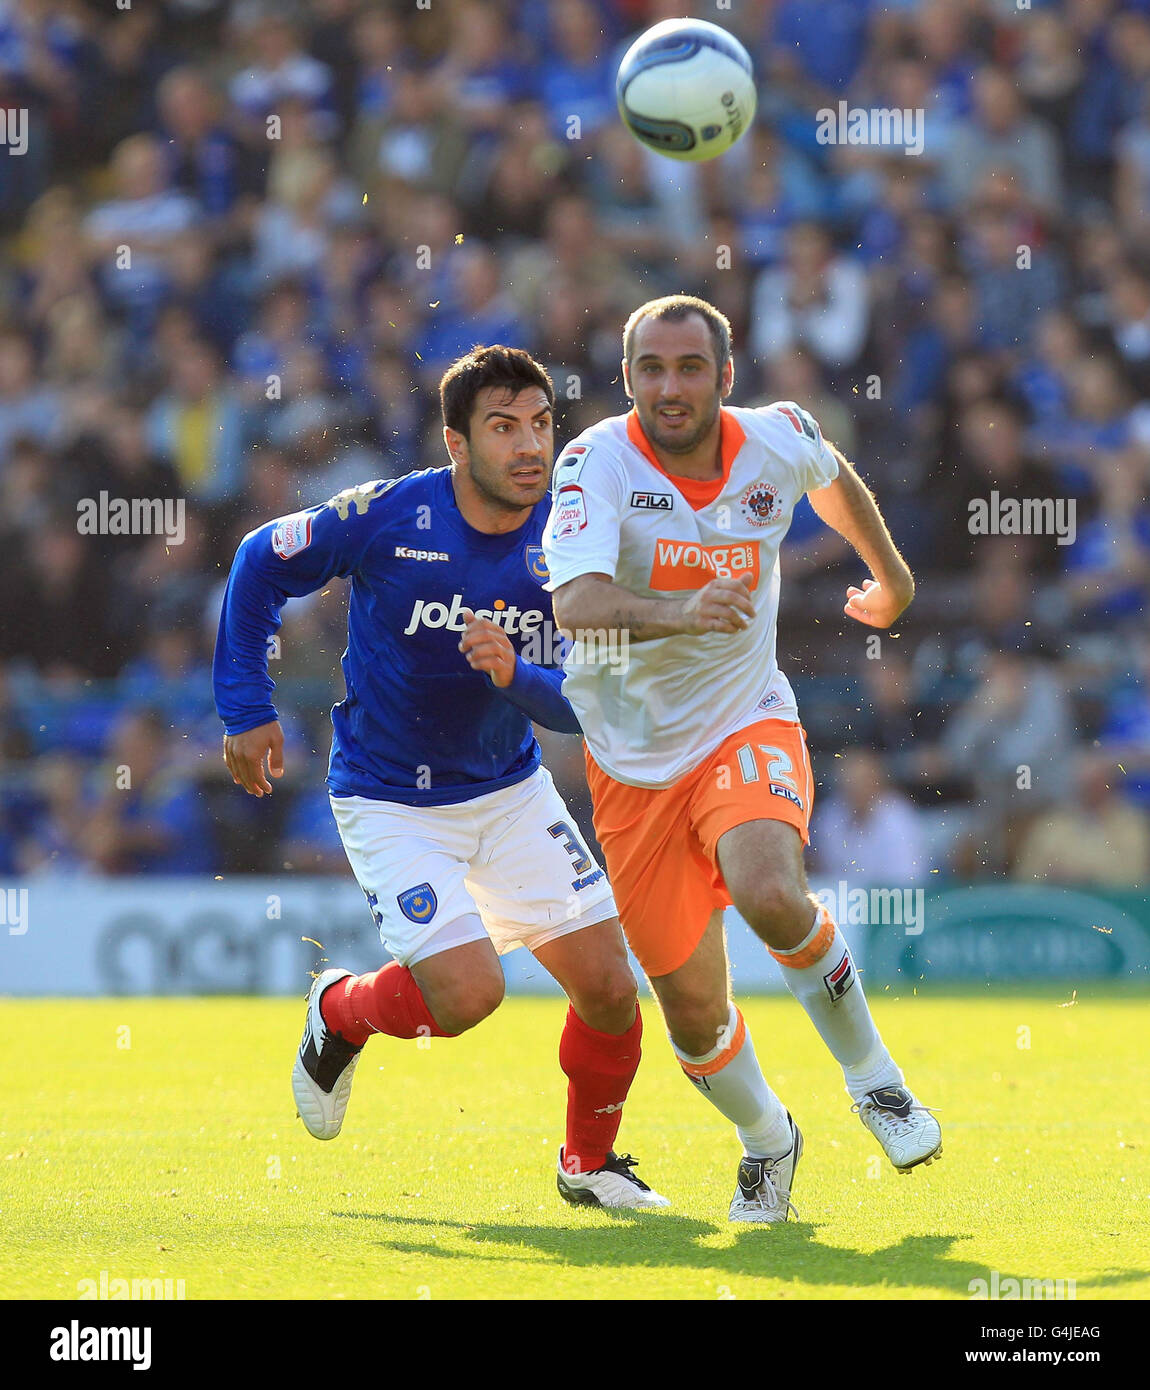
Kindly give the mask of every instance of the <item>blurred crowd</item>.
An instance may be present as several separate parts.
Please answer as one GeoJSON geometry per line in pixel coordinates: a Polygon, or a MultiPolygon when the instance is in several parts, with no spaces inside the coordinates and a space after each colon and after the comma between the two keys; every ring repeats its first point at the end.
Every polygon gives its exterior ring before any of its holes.
{"type": "MultiPolygon", "coordinates": [[[[896,631],[879,637],[840,617],[845,587],[864,577],[853,553],[802,504],[784,552],[779,657],[798,694],[819,781],[813,868],[877,882],[994,876],[1125,886],[1150,874],[1150,1],[752,0],[693,8],[738,33],[754,59],[761,97],[755,128],[723,159],[698,167],[648,155],[619,124],[612,77],[625,46],[647,24],[691,8],[679,0],[324,0],[133,0],[128,9],[73,0],[0,0],[0,108],[9,112],[0,190],[0,874],[347,871],[321,785],[345,619],[342,585],[290,606],[271,665],[288,734],[288,775],[269,802],[243,797],[224,771],[208,673],[220,594],[237,541],[250,528],[364,480],[444,463],[435,386],[445,365],[477,341],[526,346],[550,368],[561,400],[560,438],[626,408],[618,370],[622,321],[645,298],[687,290],[717,303],[735,326],[737,405],[798,399],[869,480],[918,582],[918,598],[896,631]],[[923,148],[819,143],[817,112],[839,105],[924,110],[923,148]],[[79,534],[76,502],[98,496],[183,500],[184,537],[79,534]],[[1072,502],[1074,535],[971,534],[970,502],[1072,502]],[[18,111],[27,112],[27,149],[13,149],[18,111]]],[[[590,830],[578,743],[548,735],[545,753],[590,830]]]]}

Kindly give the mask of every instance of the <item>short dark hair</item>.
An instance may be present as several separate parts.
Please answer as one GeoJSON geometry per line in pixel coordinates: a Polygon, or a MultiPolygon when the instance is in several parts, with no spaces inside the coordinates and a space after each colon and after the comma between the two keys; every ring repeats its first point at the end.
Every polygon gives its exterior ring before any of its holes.
{"type": "Polygon", "coordinates": [[[550,406],[554,408],[555,398],[553,383],[547,371],[524,350],[497,345],[477,346],[450,366],[441,379],[439,388],[442,414],[444,425],[468,438],[470,419],[477,396],[485,388],[505,385],[514,397],[527,388],[537,387],[545,393],[550,406]]]}
{"type": "Polygon", "coordinates": [[[631,314],[624,328],[623,339],[623,355],[627,362],[631,362],[634,333],[639,323],[650,318],[666,321],[681,321],[693,313],[700,315],[706,323],[712,339],[717,365],[721,369],[731,357],[731,325],[725,315],[705,300],[689,294],[676,294],[649,301],[642,305],[631,314]]]}

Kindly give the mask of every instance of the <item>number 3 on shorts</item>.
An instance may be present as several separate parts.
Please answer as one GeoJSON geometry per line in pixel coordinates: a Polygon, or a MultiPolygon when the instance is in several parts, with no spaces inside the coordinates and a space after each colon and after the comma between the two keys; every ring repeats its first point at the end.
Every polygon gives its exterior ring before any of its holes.
{"type": "Polygon", "coordinates": [[[547,828],[550,835],[556,839],[563,838],[564,847],[573,860],[575,875],[581,875],[591,868],[593,862],[582,843],[576,831],[565,821],[559,821],[547,828]]]}
{"type": "MultiPolygon", "coordinates": [[[[789,787],[797,793],[798,789],[795,781],[790,775],[793,769],[793,762],[787,753],[779,747],[760,744],[757,748],[767,759],[766,772],[767,781],[780,783],[789,787]]],[[[738,748],[736,755],[744,784],[749,784],[759,781],[759,769],[752,747],[749,743],[738,748]]]]}

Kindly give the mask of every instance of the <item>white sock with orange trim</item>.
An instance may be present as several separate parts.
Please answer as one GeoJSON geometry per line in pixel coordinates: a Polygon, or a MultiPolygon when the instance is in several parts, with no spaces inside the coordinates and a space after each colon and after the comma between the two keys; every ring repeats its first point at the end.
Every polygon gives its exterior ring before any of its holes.
{"type": "Polygon", "coordinates": [[[693,1057],[683,1052],[672,1042],[672,1048],[684,1072],[696,1087],[724,1116],[735,1124],[745,1155],[749,1157],[777,1157],[789,1151],[792,1142],[786,1109],[768,1085],[758,1064],[751,1038],[740,1011],[731,1003],[728,1023],[716,1047],[701,1057],[693,1057]]]}
{"type": "Polygon", "coordinates": [[[770,953],[783,968],[783,976],[790,990],[803,1007],[829,1049],[842,1066],[848,1091],[855,1102],[878,1087],[903,1085],[903,1077],[877,1032],[847,943],[826,908],[819,905],[811,932],[795,947],[784,952],[771,949],[770,953]]]}

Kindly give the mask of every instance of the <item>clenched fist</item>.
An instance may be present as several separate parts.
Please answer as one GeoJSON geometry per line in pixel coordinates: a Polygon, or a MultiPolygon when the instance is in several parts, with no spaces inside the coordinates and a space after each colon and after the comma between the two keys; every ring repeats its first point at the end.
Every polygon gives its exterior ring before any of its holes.
{"type": "Polygon", "coordinates": [[[465,608],[461,611],[466,625],[459,647],[473,670],[488,674],[496,688],[506,688],[514,677],[517,655],[506,633],[490,619],[478,618],[472,610],[465,608]]]}
{"type": "Polygon", "coordinates": [[[756,612],[750,596],[753,580],[748,573],[735,578],[717,578],[706,584],[685,601],[683,609],[684,623],[683,631],[696,635],[713,632],[734,633],[747,627],[756,612]]]}

